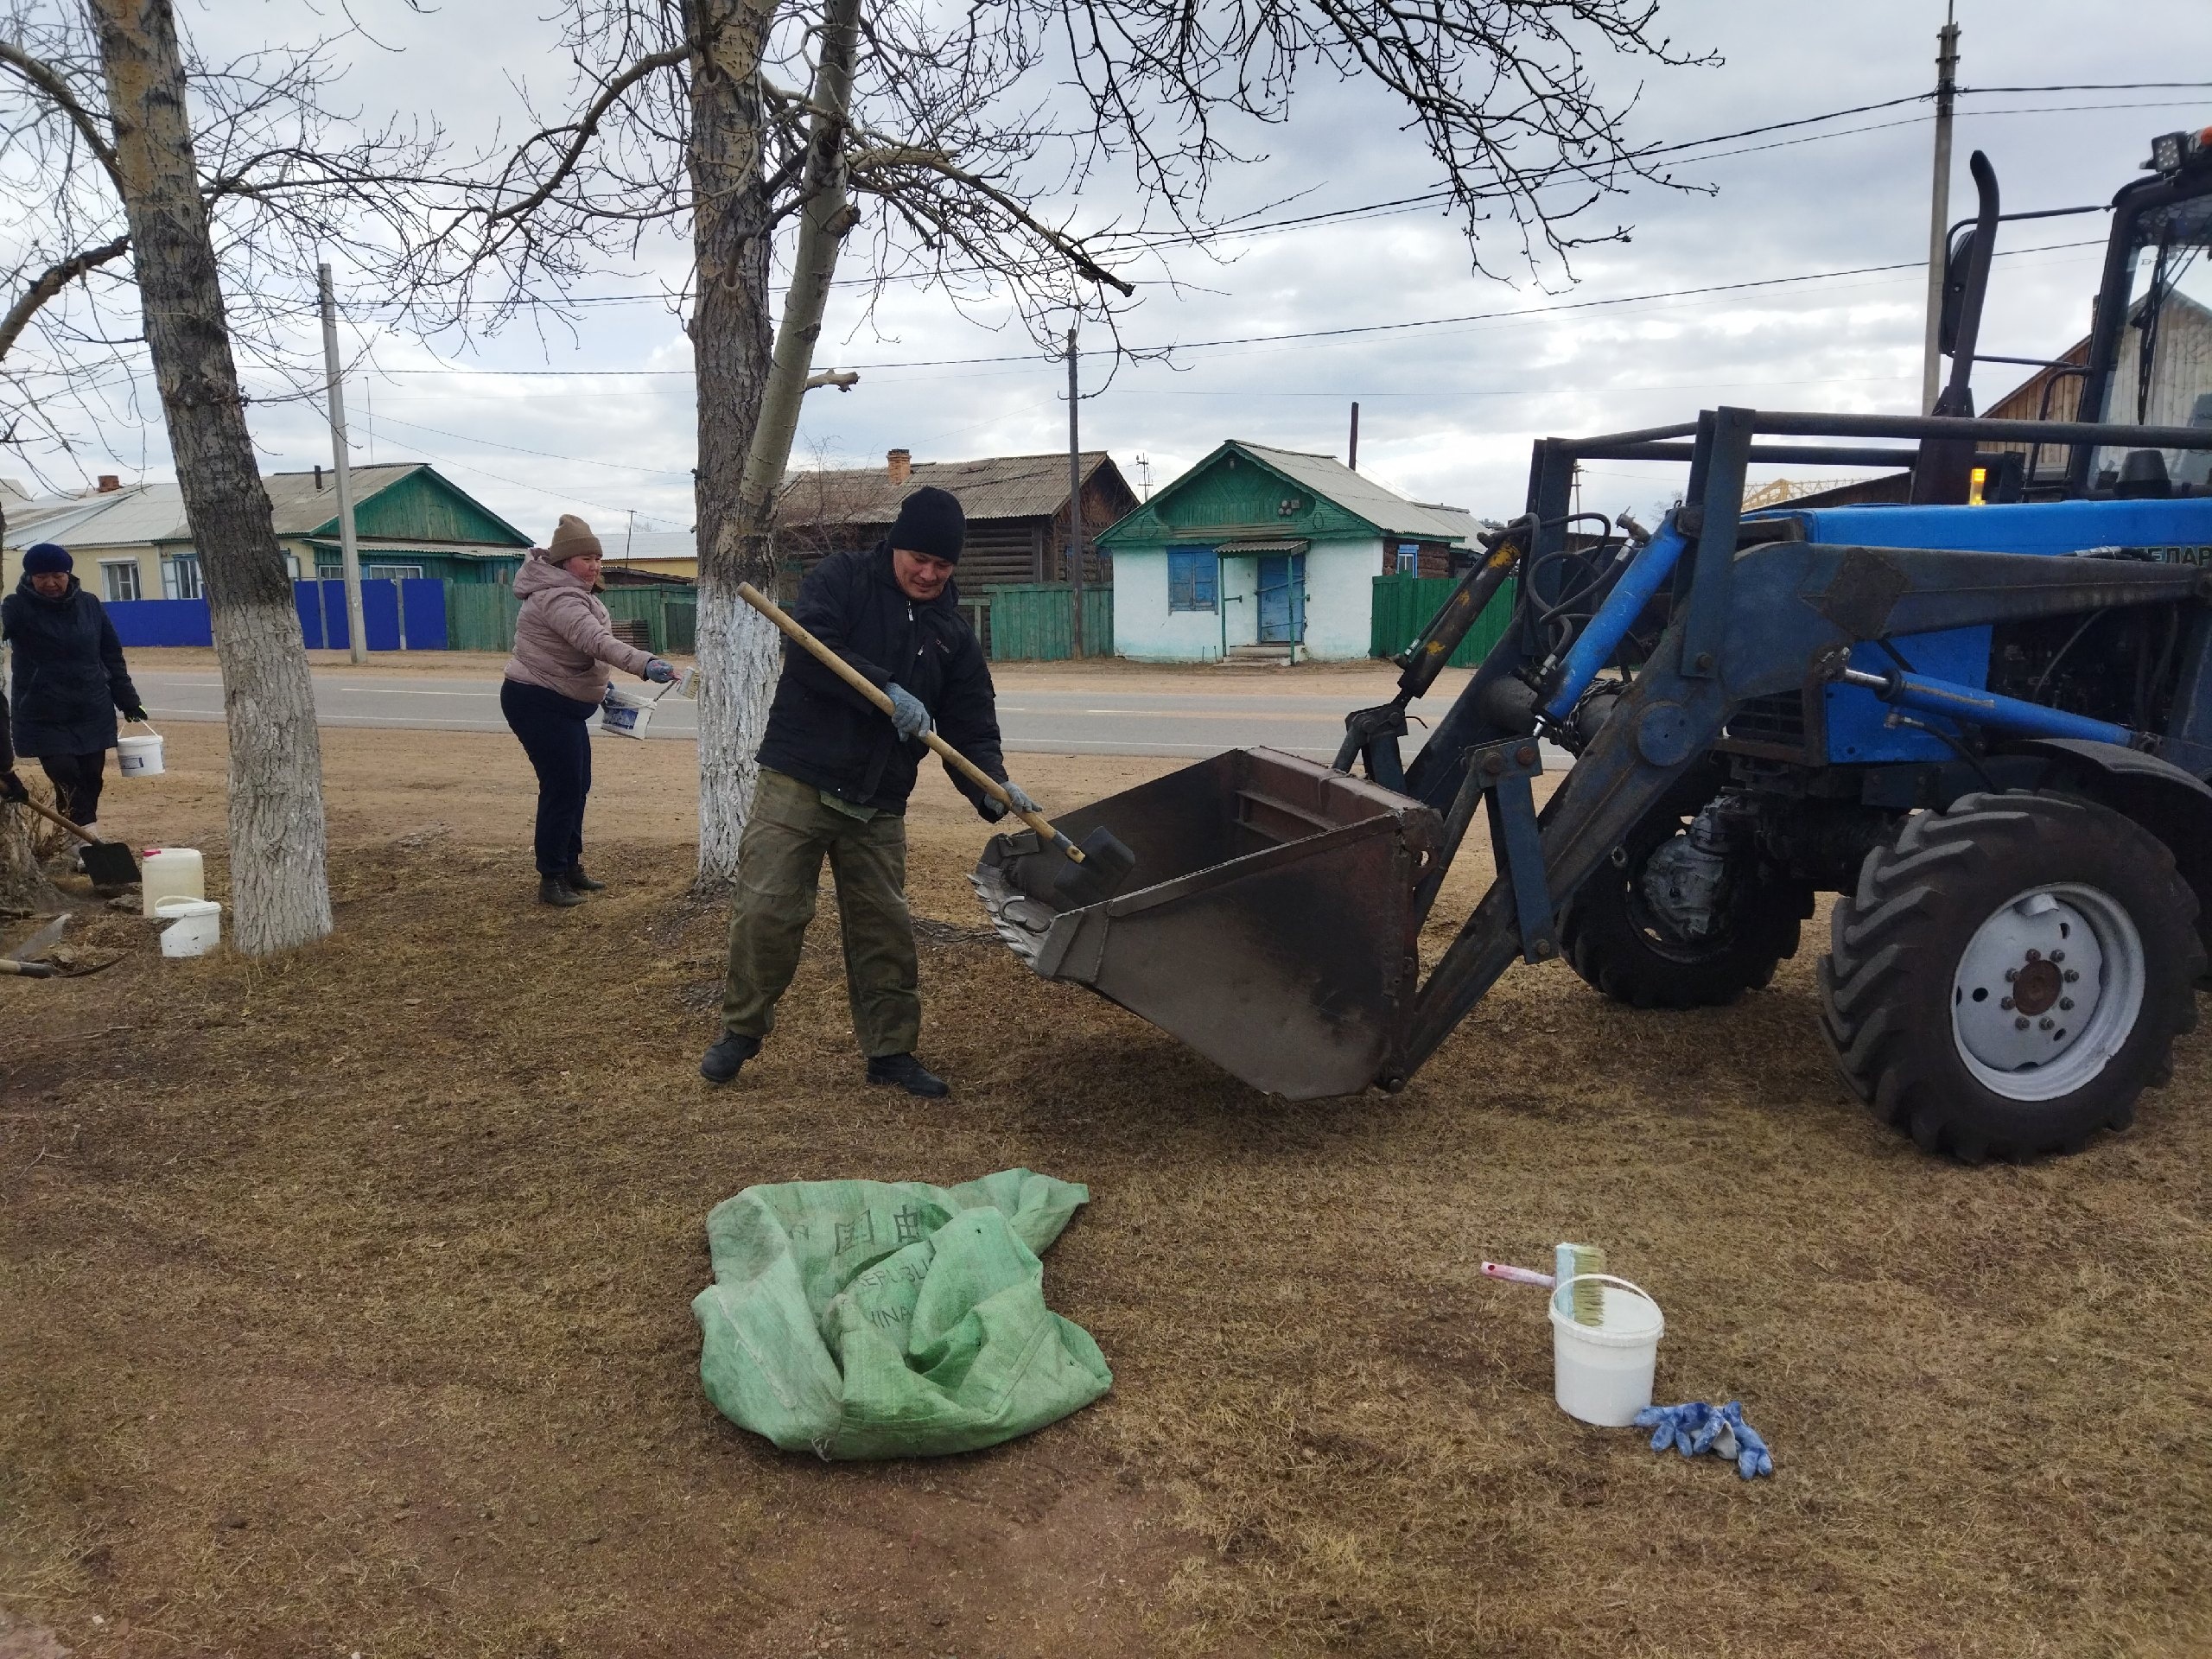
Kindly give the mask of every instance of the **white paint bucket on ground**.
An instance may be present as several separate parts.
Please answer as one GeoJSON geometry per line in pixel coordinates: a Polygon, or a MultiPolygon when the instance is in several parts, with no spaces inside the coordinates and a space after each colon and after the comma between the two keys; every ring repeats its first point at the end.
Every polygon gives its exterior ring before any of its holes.
{"type": "Polygon", "coordinates": [[[1663,1316],[1655,1300],[1630,1281],[1605,1274],[1581,1274],[1560,1282],[1553,1292],[1549,1308],[1554,1342],[1554,1394],[1559,1408],[1582,1421],[1609,1428],[1630,1426],[1637,1413],[1652,1403],[1656,1350],[1664,1328],[1663,1316]],[[1589,1281],[1600,1284],[1602,1297],[1600,1321],[1594,1325],[1578,1323],[1572,1314],[1573,1287],[1589,1281]]]}
{"type": "Polygon", "coordinates": [[[166,957],[190,957],[204,955],[216,948],[220,938],[220,904],[201,899],[172,898],[162,902],[156,912],[157,918],[170,921],[160,938],[162,954],[166,957]]]}
{"type": "Polygon", "coordinates": [[[149,735],[120,735],[117,741],[119,773],[125,778],[144,778],[162,775],[165,770],[162,759],[163,738],[149,728],[149,735]]]}

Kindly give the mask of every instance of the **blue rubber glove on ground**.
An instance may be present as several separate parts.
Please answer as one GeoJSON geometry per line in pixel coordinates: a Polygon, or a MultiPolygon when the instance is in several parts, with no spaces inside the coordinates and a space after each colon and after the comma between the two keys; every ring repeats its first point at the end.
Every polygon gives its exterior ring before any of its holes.
{"type": "Polygon", "coordinates": [[[932,729],[932,721],[925,707],[921,701],[899,684],[893,683],[884,688],[893,704],[892,718],[902,738],[911,741],[918,740],[923,734],[932,729]]]}
{"type": "Polygon", "coordinates": [[[1652,1450],[1664,1452],[1670,1446],[1686,1458],[1711,1452],[1735,1463],[1742,1479],[1773,1474],[1773,1460],[1763,1437],[1743,1420],[1741,1403],[1734,1401],[1718,1409],[1701,1401],[1674,1406],[1645,1408],[1633,1419],[1635,1427],[1653,1430],[1649,1443],[1652,1450]]]}

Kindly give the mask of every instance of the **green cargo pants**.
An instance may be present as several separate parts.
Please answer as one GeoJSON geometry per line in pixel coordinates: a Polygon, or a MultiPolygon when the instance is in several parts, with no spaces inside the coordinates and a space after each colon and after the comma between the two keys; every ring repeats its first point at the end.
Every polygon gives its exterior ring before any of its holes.
{"type": "Polygon", "coordinates": [[[867,1058],[912,1052],[920,1028],[917,949],[904,891],[906,843],[903,816],[882,812],[866,821],[824,806],[815,786],[763,767],[741,843],[737,890],[731,923],[723,1022],[728,1032],[763,1039],[773,1027],[775,1006],[795,974],[804,933],[815,913],[822,859],[827,854],[836,881],[849,997],[855,1033],[867,1058]]]}

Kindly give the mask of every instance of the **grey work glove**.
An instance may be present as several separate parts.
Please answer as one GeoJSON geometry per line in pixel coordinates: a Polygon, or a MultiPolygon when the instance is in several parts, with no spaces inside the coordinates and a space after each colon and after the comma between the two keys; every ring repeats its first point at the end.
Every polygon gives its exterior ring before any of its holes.
{"type": "Polygon", "coordinates": [[[649,682],[665,684],[673,683],[679,677],[677,671],[669,664],[656,658],[650,659],[643,672],[643,677],[649,682]]]}
{"type": "Polygon", "coordinates": [[[917,741],[925,734],[933,729],[933,723],[928,711],[921,701],[899,684],[893,683],[887,685],[885,690],[893,704],[892,719],[901,737],[908,741],[917,741]]]}
{"type": "Polygon", "coordinates": [[[1008,779],[1000,781],[1012,801],[1012,809],[994,797],[986,797],[980,804],[987,822],[996,823],[1008,814],[1009,810],[1020,812],[1040,813],[1043,810],[1021,787],[1008,779]]]}

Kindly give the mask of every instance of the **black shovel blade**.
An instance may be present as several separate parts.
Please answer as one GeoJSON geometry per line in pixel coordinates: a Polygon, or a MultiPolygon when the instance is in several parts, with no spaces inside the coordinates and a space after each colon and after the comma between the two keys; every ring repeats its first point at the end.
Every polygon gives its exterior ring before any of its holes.
{"type": "Polygon", "coordinates": [[[1055,883],[1055,900],[1064,907],[1078,907],[1103,901],[1117,894],[1127,884],[1136,866],[1136,857],[1132,849],[1104,827],[1093,830],[1077,846],[1084,856],[1081,861],[1065,859],[1055,883]]]}
{"type": "Polygon", "coordinates": [[[127,843],[92,842],[80,843],[84,870],[96,888],[122,888],[138,882],[141,878],[137,859],[127,843]]]}

